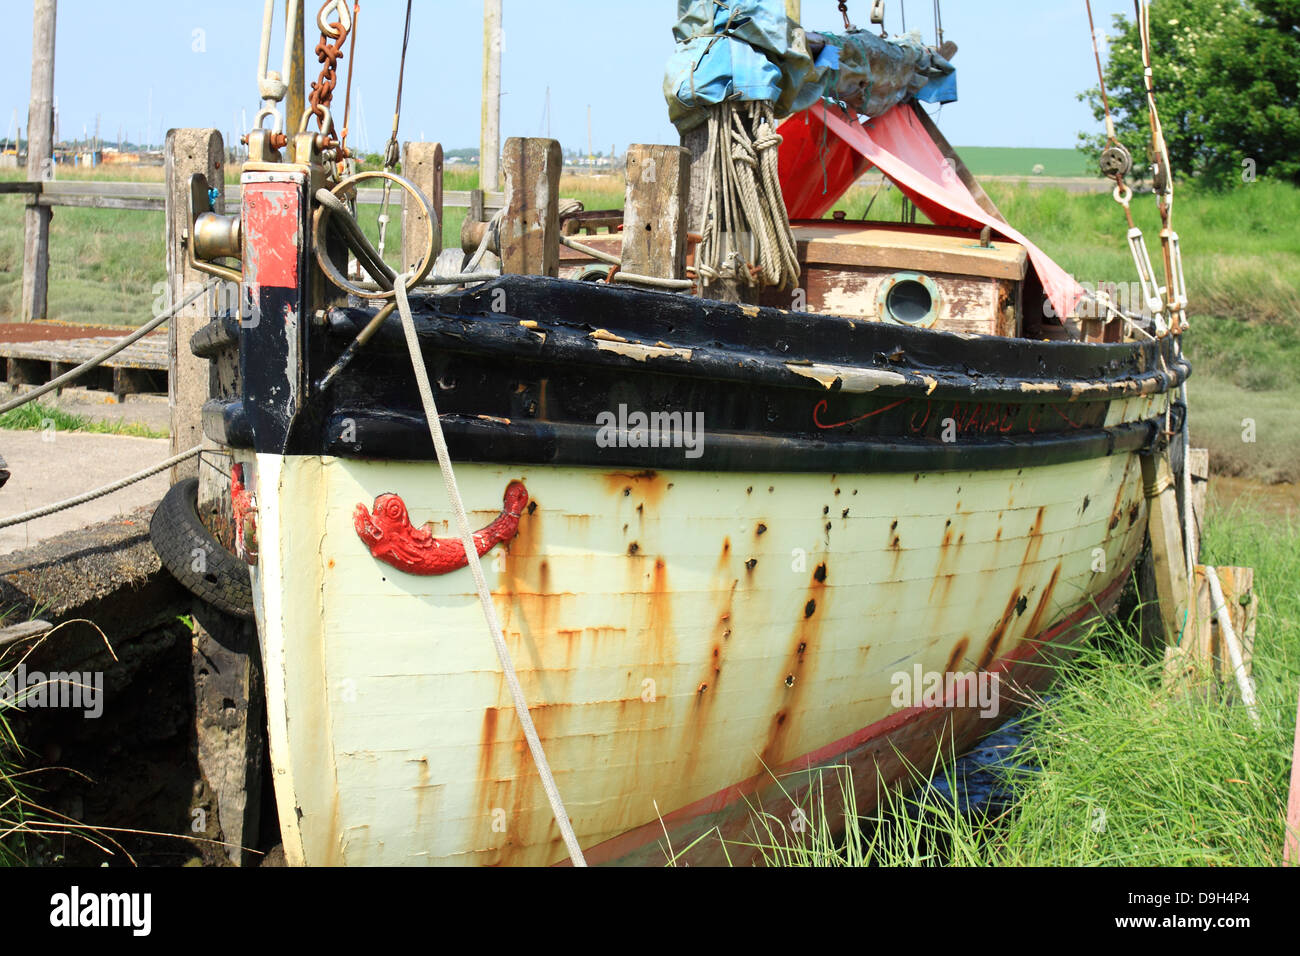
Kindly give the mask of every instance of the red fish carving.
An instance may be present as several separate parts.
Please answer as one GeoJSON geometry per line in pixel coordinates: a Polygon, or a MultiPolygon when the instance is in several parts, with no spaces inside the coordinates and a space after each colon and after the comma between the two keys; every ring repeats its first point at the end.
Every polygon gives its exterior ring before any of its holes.
{"type": "MultiPolygon", "coordinates": [[[[467,564],[464,546],[459,537],[437,538],[425,527],[415,528],[410,522],[406,505],[399,495],[388,493],[374,499],[373,514],[362,504],[358,504],[354,512],[354,524],[359,537],[367,544],[373,557],[407,573],[419,575],[438,575],[459,569],[467,564]]],[[[510,540],[516,535],[521,514],[530,501],[524,483],[516,480],[509,483],[503,495],[503,510],[497,519],[473,535],[476,551],[480,557],[497,544],[510,540]]]]}

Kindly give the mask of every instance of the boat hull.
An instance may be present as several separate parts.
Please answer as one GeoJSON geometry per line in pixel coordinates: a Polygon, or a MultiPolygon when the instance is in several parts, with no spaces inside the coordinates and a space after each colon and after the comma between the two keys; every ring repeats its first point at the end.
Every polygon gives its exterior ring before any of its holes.
{"type": "MultiPolygon", "coordinates": [[[[1145,509],[1138,456],[1124,453],[1038,466],[893,473],[752,472],[464,463],[455,472],[475,528],[493,521],[510,482],[523,482],[530,499],[513,538],[484,554],[483,567],[519,679],[580,843],[591,862],[661,864],[682,849],[691,864],[750,861],[758,807],[789,824],[816,767],[849,766],[859,809],[874,805],[880,787],[989,731],[1013,711],[1027,687],[1046,681],[1043,648],[1067,643],[1114,598],[1144,543],[1145,509]],[[937,700],[919,685],[937,675],[978,675],[947,681],[937,700]]],[[[252,575],[266,672],[272,762],[286,857],[302,864],[555,864],[567,856],[526,744],[467,568],[436,575],[408,574],[375,557],[356,530],[356,508],[393,493],[437,536],[456,536],[438,468],[430,463],[242,452],[257,501],[259,556],[252,575]]]]}

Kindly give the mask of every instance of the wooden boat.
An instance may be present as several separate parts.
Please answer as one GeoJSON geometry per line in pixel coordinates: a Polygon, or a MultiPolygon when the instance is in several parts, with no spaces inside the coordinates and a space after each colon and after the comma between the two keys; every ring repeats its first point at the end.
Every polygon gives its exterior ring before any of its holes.
{"type": "MultiPolygon", "coordinates": [[[[1135,340],[1047,340],[1027,246],[965,226],[891,226],[811,220],[794,224],[808,303],[797,311],[541,275],[510,275],[451,294],[411,293],[413,321],[482,560],[493,606],[578,841],[589,863],[661,864],[680,850],[691,864],[753,861],[756,811],[791,826],[819,768],[849,767],[860,808],[940,751],[961,750],[1000,721],[1051,674],[1044,661],[1114,602],[1145,542],[1146,512],[1140,457],[1157,448],[1188,367],[1173,336],[1135,340]],[[898,697],[911,675],[947,676],[939,698],[898,697]],[[929,307],[913,315],[889,291],[908,282],[929,294],[929,307]]],[[[490,641],[439,473],[400,322],[392,315],[328,390],[316,386],[376,313],[362,304],[323,306],[312,250],[312,167],[253,163],[244,172],[243,255],[247,320],[239,330],[240,390],[204,408],[206,435],[234,451],[234,519],[250,570],[265,673],[272,764],[286,858],[301,864],[555,864],[567,855],[490,641]]],[[[566,274],[591,260],[566,252],[566,274]]]]}

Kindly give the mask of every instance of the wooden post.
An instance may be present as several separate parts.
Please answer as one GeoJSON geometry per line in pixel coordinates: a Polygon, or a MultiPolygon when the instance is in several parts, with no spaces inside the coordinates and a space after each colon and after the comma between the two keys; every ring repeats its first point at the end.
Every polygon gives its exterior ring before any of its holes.
{"type": "Polygon", "coordinates": [[[1175,661],[1184,629],[1188,625],[1189,589],[1176,494],[1167,451],[1140,456],[1148,506],[1148,528],[1151,544],[1151,556],[1166,652],[1166,660],[1173,672],[1167,671],[1168,677],[1181,672],[1175,661]]]}
{"type": "Polygon", "coordinates": [[[787,16],[796,23],[801,23],[801,0],[786,0],[785,4],[787,16]]]}
{"type": "MultiPolygon", "coordinates": [[[[166,263],[170,304],[177,303],[211,277],[188,267],[186,260],[186,246],[181,238],[189,233],[188,211],[191,174],[202,173],[219,192],[214,208],[218,213],[223,207],[221,188],[224,172],[224,151],[221,135],[216,129],[172,129],[167,134],[165,152],[165,180],[166,263]]],[[[208,298],[199,298],[169,321],[169,397],[171,408],[171,452],[175,454],[199,444],[202,439],[200,416],[202,406],[209,396],[210,363],[192,354],[189,343],[193,334],[210,320],[210,304],[208,298]]],[[[171,469],[172,484],[198,473],[198,464],[193,458],[171,469]]]]}
{"type": "Polygon", "coordinates": [[[1193,561],[1200,561],[1200,543],[1208,494],[1209,461],[1207,448],[1191,448],[1188,452],[1188,459],[1185,465],[1190,475],[1190,501],[1186,504],[1190,509],[1190,522],[1191,544],[1189,548],[1193,561]]]}
{"type": "MultiPolygon", "coordinates": [[[[32,72],[29,111],[27,177],[31,181],[53,179],[53,93],[56,17],[56,0],[35,0],[33,10],[32,72]]],[[[36,195],[30,195],[25,213],[25,237],[21,316],[25,323],[47,316],[49,257],[48,245],[52,207],[38,205],[36,195]]]]}
{"type": "MultiPolygon", "coordinates": [[[[1213,603],[1204,565],[1195,565],[1192,585],[1194,601],[1182,641],[1179,665],[1186,676],[1194,673],[1211,674],[1219,684],[1230,687],[1235,686],[1236,678],[1217,618],[1213,612],[1213,603]]],[[[1254,570],[1247,567],[1215,566],[1231,623],[1240,644],[1245,675],[1251,675],[1259,598],[1253,591],[1254,570]]]]}
{"type": "Polygon", "coordinates": [[[500,186],[500,126],[499,121],[500,105],[502,5],[501,0],[484,0],[483,8],[484,14],[483,71],[481,129],[479,165],[480,173],[480,187],[486,191],[496,191],[500,186]]]}
{"type": "MultiPolygon", "coordinates": [[[[402,162],[403,176],[416,185],[429,201],[434,217],[432,258],[436,260],[442,249],[443,197],[443,149],[440,143],[408,142],[403,145],[402,162]]],[[[423,211],[404,190],[403,192],[402,232],[402,272],[412,269],[418,264],[425,253],[425,232],[427,219],[423,211]]]]}
{"type": "MultiPolygon", "coordinates": [[[[306,107],[305,34],[305,23],[304,10],[307,0],[303,0],[298,5],[297,22],[291,23],[288,19],[289,9],[286,3],[286,16],[285,29],[293,34],[293,42],[291,50],[289,75],[283,78],[287,86],[285,105],[285,130],[291,139],[296,130],[306,107]]],[[[342,116],[338,120],[341,125],[342,116]]]]}
{"type": "Polygon", "coordinates": [[[626,188],[623,238],[621,255],[623,271],[633,274],[678,279],[685,276],[686,244],[686,200],[690,189],[691,155],[689,150],[678,146],[648,145],[633,144],[628,149],[626,159],[626,188]]]}
{"type": "Polygon", "coordinates": [[[559,142],[554,139],[513,137],[507,140],[503,151],[506,201],[506,210],[501,230],[501,249],[502,271],[507,273],[557,276],[559,263],[559,182],[562,166],[562,154],[559,142]]]}

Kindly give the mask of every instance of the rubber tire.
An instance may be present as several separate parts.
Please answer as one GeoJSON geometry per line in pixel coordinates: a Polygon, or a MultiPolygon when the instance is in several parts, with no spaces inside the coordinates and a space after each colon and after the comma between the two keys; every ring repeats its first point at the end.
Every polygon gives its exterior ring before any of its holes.
{"type": "Polygon", "coordinates": [[[187,478],[170,488],[155,511],[150,523],[150,537],[164,567],[191,593],[220,611],[243,620],[254,619],[251,584],[248,566],[216,540],[201,522],[197,510],[198,478],[187,478]],[[193,566],[195,548],[207,552],[207,572],[194,571],[193,566]]]}

